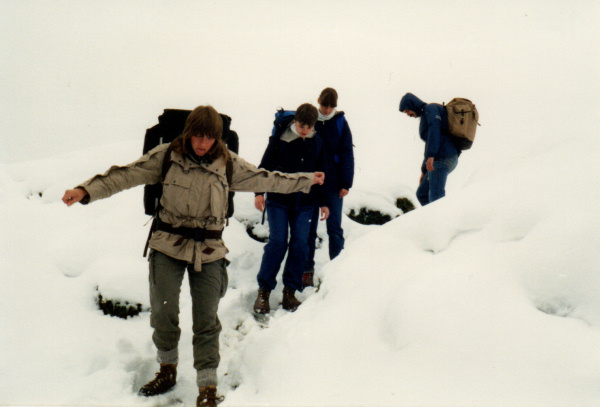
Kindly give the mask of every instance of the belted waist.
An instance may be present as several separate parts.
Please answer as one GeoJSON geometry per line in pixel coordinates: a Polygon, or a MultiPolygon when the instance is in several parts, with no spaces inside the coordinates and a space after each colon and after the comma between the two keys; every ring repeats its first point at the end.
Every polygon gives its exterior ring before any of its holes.
{"type": "Polygon", "coordinates": [[[222,237],[223,230],[209,230],[202,228],[174,227],[170,224],[164,222],[158,219],[156,231],[158,230],[177,235],[181,236],[184,239],[194,239],[195,241],[202,242],[207,239],[221,239],[222,237]]]}

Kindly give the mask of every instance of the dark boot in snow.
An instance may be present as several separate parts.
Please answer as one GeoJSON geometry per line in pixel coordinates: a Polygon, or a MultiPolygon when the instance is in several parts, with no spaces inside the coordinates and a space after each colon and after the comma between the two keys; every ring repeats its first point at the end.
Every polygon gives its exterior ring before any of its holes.
{"type": "Polygon", "coordinates": [[[217,403],[223,401],[224,397],[225,396],[217,397],[217,391],[216,386],[207,386],[199,389],[199,394],[196,405],[198,407],[216,407],[217,403]]]}
{"type": "Polygon", "coordinates": [[[160,369],[155,378],[140,389],[138,394],[142,396],[153,396],[165,393],[171,389],[176,383],[177,370],[176,372],[177,364],[161,364],[160,369]]]}
{"type": "Polygon", "coordinates": [[[313,287],[314,285],[314,272],[305,272],[304,271],[302,280],[303,284],[303,288],[309,287],[313,287]]]}
{"type": "Polygon", "coordinates": [[[296,299],[294,295],[295,291],[293,288],[286,286],[283,290],[283,299],[282,304],[282,308],[288,311],[293,312],[302,304],[298,299],[296,299]]]}
{"type": "Polygon", "coordinates": [[[267,314],[270,312],[270,308],[269,301],[270,291],[265,289],[259,289],[257,297],[254,304],[254,312],[257,314],[267,314]]]}

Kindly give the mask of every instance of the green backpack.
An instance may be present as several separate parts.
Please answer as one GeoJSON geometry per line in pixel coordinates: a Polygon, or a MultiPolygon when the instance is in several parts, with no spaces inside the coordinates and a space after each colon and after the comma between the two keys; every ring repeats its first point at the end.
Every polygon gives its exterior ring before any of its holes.
{"type": "Polygon", "coordinates": [[[449,131],[456,146],[461,150],[465,150],[470,149],[474,141],[477,127],[479,125],[479,115],[475,105],[470,100],[463,98],[453,98],[448,104],[444,104],[448,114],[448,119],[449,131]]]}

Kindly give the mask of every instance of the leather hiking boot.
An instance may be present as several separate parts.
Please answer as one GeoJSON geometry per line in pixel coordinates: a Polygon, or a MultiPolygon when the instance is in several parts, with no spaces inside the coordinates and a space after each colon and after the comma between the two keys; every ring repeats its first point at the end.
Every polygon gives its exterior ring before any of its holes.
{"type": "Polygon", "coordinates": [[[177,364],[161,364],[160,369],[155,378],[140,389],[138,394],[142,396],[153,396],[165,393],[175,386],[176,382],[177,370],[176,372],[177,364]]]}
{"type": "Polygon", "coordinates": [[[304,273],[303,274],[302,282],[303,284],[303,288],[309,287],[313,287],[314,285],[314,272],[306,272],[304,273]]]}
{"type": "Polygon", "coordinates": [[[216,407],[217,403],[223,401],[224,397],[225,396],[217,397],[217,390],[216,386],[207,386],[199,389],[199,395],[197,399],[196,406],[199,407],[216,407]]]}
{"type": "Polygon", "coordinates": [[[257,297],[254,304],[254,312],[258,314],[267,314],[270,312],[270,308],[269,301],[270,291],[265,289],[259,289],[257,297]]]}
{"type": "Polygon", "coordinates": [[[283,298],[282,305],[283,309],[288,311],[293,312],[302,304],[298,299],[296,299],[294,295],[295,291],[293,288],[285,286],[283,290],[283,298]]]}

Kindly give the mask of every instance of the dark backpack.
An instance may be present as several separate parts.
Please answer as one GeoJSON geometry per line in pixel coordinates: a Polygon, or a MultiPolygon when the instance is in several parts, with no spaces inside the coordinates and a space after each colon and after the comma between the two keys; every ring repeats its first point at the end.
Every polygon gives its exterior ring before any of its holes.
{"type": "MultiPolygon", "coordinates": [[[[158,124],[148,129],[147,129],[144,141],[143,155],[155,147],[162,144],[171,142],[182,133],[188,116],[192,110],[166,109],[158,118],[158,124]]],[[[144,205],[145,213],[150,216],[155,215],[157,209],[162,195],[162,181],[152,185],[146,185],[144,188],[144,205]]],[[[222,138],[225,142],[229,150],[237,154],[239,150],[239,139],[237,133],[230,128],[231,118],[225,114],[220,114],[223,121],[223,133],[222,138]]],[[[161,178],[163,181],[170,166],[170,150],[168,150],[163,163],[163,167],[161,178]]],[[[228,200],[228,209],[227,218],[232,217],[234,210],[234,205],[233,200],[234,192],[229,191],[228,200]]],[[[232,163],[229,159],[227,165],[226,172],[228,183],[231,183],[232,163]]]]}

